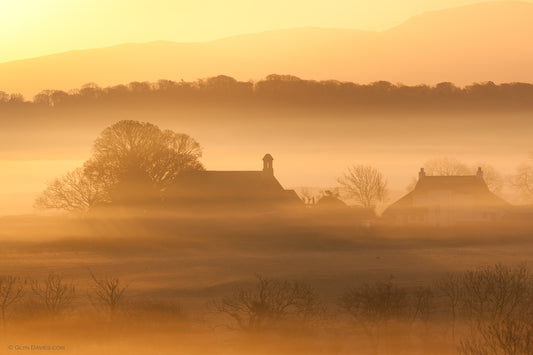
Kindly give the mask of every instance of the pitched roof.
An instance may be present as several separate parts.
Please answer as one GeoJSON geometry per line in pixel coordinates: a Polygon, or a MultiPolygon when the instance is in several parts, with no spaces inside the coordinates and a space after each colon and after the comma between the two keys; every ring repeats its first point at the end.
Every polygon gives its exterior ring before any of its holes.
{"type": "Polygon", "coordinates": [[[348,208],[347,204],[343,201],[339,199],[339,198],[332,195],[327,195],[322,197],[316,202],[316,207],[323,208],[335,209],[342,208],[348,208]]]}
{"type": "Polygon", "coordinates": [[[203,200],[208,200],[218,202],[256,201],[287,202],[299,200],[299,199],[293,190],[285,190],[273,175],[260,171],[199,171],[195,172],[189,172],[181,174],[167,190],[167,197],[195,201],[199,202],[203,200]]]}
{"type": "Polygon", "coordinates": [[[472,176],[425,176],[420,179],[413,190],[386,209],[385,213],[396,210],[417,208],[413,204],[414,199],[432,192],[445,191],[457,196],[471,196],[476,206],[492,207],[493,208],[511,206],[507,202],[491,192],[483,179],[474,175],[472,176]]]}
{"type": "Polygon", "coordinates": [[[475,176],[426,176],[419,180],[415,188],[415,190],[423,191],[439,189],[440,190],[444,189],[452,191],[456,193],[484,193],[489,192],[488,188],[484,180],[475,176]]]}

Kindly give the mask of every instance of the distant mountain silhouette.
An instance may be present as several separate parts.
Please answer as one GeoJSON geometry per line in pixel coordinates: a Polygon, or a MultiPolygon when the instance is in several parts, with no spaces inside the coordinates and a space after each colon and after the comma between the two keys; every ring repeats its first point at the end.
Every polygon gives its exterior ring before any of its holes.
{"type": "Polygon", "coordinates": [[[336,79],[364,83],[382,80],[412,84],[450,81],[460,85],[491,80],[495,82],[533,81],[533,48],[530,44],[533,31],[533,4],[521,2],[487,2],[450,9],[425,13],[414,17],[398,26],[383,32],[372,32],[342,29],[299,28],[236,36],[208,42],[195,43],[155,42],[137,44],[133,43],[98,49],[79,50],[0,64],[0,91],[19,92],[29,97],[44,89],[58,89],[67,90],[91,82],[104,86],[133,81],[155,81],[159,79],[190,80],[222,74],[229,75],[241,80],[260,79],[272,73],[290,74],[309,79],[336,79]]]}

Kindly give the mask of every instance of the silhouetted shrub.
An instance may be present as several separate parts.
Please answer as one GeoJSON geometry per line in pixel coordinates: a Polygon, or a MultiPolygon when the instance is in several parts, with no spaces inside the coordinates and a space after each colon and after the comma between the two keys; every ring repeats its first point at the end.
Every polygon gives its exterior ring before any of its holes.
{"type": "Polygon", "coordinates": [[[395,285],[392,276],[388,281],[384,282],[366,283],[360,286],[353,287],[347,290],[342,296],[340,302],[341,309],[361,328],[368,338],[374,353],[378,353],[383,328],[386,328],[391,322],[406,318],[408,307],[407,294],[406,290],[395,285]]]}
{"type": "Polygon", "coordinates": [[[447,274],[439,283],[439,289],[446,299],[446,309],[452,318],[453,335],[455,331],[455,326],[460,319],[468,325],[468,336],[461,339],[459,345],[460,354],[474,355],[489,354],[533,354],[533,325],[531,321],[533,293],[533,286],[530,272],[524,264],[512,267],[497,264],[459,273],[447,274]]]}
{"type": "Polygon", "coordinates": [[[119,278],[113,277],[107,277],[99,279],[91,272],[90,274],[93,281],[93,287],[91,291],[89,291],[89,298],[94,306],[102,309],[109,315],[110,319],[114,319],[119,309],[123,304],[124,294],[128,286],[122,283],[119,278]]]}
{"type": "Polygon", "coordinates": [[[463,339],[458,346],[458,350],[460,354],[469,355],[529,355],[533,354],[533,323],[531,319],[531,313],[527,315],[495,322],[480,327],[478,333],[468,338],[463,339]]]}
{"type": "Polygon", "coordinates": [[[41,282],[35,280],[31,282],[31,286],[33,293],[37,296],[39,304],[51,315],[58,315],[70,305],[75,295],[75,288],[73,283],[65,281],[61,275],[51,273],[46,279],[41,282]]]}
{"type": "Polygon", "coordinates": [[[20,301],[24,295],[24,282],[20,278],[9,275],[5,276],[0,276],[0,314],[2,323],[5,327],[7,319],[7,312],[10,307],[14,304],[20,301]]]}
{"type": "Polygon", "coordinates": [[[231,296],[225,297],[211,304],[214,310],[230,317],[233,322],[231,327],[235,329],[252,332],[258,331],[271,330],[281,326],[285,323],[290,323],[291,327],[303,326],[309,321],[318,316],[323,310],[323,306],[313,288],[307,284],[299,281],[285,281],[269,279],[257,276],[257,282],[255,286],[247,288],[239,288],[231,296]]]}

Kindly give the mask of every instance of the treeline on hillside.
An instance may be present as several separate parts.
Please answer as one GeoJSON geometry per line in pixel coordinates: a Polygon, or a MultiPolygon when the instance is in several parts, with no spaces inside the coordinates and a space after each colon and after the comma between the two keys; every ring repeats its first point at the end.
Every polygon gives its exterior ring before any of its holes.
{"type": "Polygon", "coordinates": [[[254,105],[263,104],[324,106],[393,109],[405,107],[438,109],[495,108],[533,109],[533,83],[508,83],[496,85],[492,82],[476,83],[461,88],[449,82],[443,82],[433,86],[423,85],[409,86],[382,81],[366,84],[357,84],[352,82],[304,80],[294,76],[273,74],[257,82],[249,81],[243,82],[224,75],[188,82],[184,81],[160,80],[156,82],[132,82],[126,85],[119,85],[102,88],[95,84],[91,83],[67,92],[59,90],[45,90],[36,95],[32,101],[27,101],[21,94],[10,94],[0,91],[0,107],[13,106],[44,107],[73,107],[87,105],[133,105],[154,103],[172,105],[202,104],[206,103],[254,105]]]}

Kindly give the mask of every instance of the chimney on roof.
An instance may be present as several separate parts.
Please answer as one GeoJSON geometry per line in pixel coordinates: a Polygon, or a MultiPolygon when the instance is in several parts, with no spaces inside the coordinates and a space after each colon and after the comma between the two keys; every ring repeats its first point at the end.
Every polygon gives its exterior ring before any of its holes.
{"type": "Polygon", "coordinates": [[[263,172],[266,174],[273,176],[273,157],[269,154],[267,153],[263,158],[263,172]]]}
{"type": "Polygon", "coordinates": [[[424,170],[424,168],[421,168],[419,172],[419,180],[420,180],[426,176],[426,174],[424,170]]]}
{"type": "Polygon", "coordinates": [[[478,167],[478,169],[476,173],[476,177],[480,179],[483,179],[484,174],[481,167],[478,167]]]}

